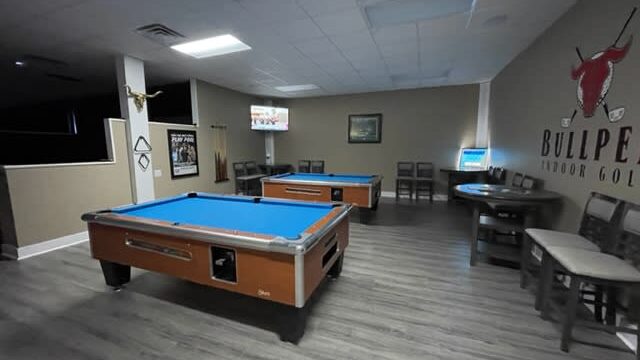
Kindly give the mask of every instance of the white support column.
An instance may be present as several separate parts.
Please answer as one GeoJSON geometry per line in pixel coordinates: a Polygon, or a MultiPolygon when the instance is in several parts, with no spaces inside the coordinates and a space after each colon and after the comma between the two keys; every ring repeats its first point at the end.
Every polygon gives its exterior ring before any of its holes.
{"type": "Polygon", "coordinates": [[[142,138],[150,144],[150,140],[146,100],[142,109],[138,110],[132,98],[128,96],[125,84],[130,86],[132,91],[146,93],[144,66],[143,61],[129,56],[124,56],[116,58],[116,67],[121,115],[127,122],[127,140],[131,182],[133,203],[138,203],[155,199],[152,160],[150,151],[146,151],[146,146],[142,138]],[[141,151],[135,151],[136,144],[141,151]],[[147,165],[145,170],[143,164],[147,165]]]}
{"type": "Polygon", "coordinates": [[[479,92],[479,98],[477,119],[476,142],[476,147],[489,147],[489,116],[490,94],[490,82],[480,83],[479,92]]]}
{"type": "Polygon", "coordinates": [[[275,163],[275,147],[274,132],[270,131],[266,132],[265,133],[265,163],[271,165],[275,163]]]}
{"type": "MultiPolygon", "coordinates": [[[[265,134],[265,163],[271,165],[275,163],[275,139],[274,132],[268,130],[265,134]]],[[[265,100],[264,103],[265,106],[273,106],[273,100],[265,100]]]]}

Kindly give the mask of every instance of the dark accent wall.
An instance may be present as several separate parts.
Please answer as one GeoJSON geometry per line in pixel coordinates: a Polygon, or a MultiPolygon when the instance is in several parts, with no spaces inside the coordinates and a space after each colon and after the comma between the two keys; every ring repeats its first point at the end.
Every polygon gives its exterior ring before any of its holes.
{"type": "Polygon", "coordinates": [[[0,164],[8,165],[84,162],[108,160],[104,126],[104,118],[119,118],[118,96],[114,93],[105,95],[82,98],[77,98],[5,109],[0,109],[0,164]]]}

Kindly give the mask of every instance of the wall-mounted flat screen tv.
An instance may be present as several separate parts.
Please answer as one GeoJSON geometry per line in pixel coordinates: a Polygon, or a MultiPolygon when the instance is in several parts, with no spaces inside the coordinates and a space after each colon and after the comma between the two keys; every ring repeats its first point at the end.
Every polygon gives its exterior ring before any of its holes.
{"type": "Polygon", "coordinates": [[[460,153],[459,168],[467,168],[482,169],[486,168],[487,164],[487,160],[488,148],[463,148],[460,153]]]}
{"type": "Polygon", "coordinates": [[[274,131],[288,131],[289,125],[289,112],[288,108],[256,105],[251,105],[250,111],[251,113],[251,130],[274,131]]]}

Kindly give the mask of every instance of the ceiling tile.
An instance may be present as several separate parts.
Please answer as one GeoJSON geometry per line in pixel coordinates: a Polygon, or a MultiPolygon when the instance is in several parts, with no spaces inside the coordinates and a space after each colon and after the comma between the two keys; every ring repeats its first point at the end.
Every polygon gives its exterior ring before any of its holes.
{"type": "Polygon", "coordinates": [[[274,29],[281,39],[292,42],[317,38],[325,36],[317,25],[310,19],[300,19],[298,20],[277,22],[271,25],[271,28],[274,29]]]}
{"type": "Polygon", "coordinates": [[[401,24],[377,29],[373,31],[373,36],[378,44],[392,44],[400,42],[403,43],[414,42],[412,43],[417,44],[417,28],[416,24],[401,24]]]}
{"type": "Polygon", "coordinates": [[[299,0],[298,3],[310,16],[314,17],[324,15],[332,14],[343,11],[357,9],[358,7],[355,0],[321,0],[323,1],[315,0],[299,0]]]}
{"type": "Polygon", "coordinates": [[[356,48],[371,47],[375,47],[375,43],[369,30],[356,31],[358,32],[340,34],[342,35],[335,35],[330,37],[331,41],[339,48],[344,51],[356,48]]]}
{"type": "Polygon", "coordinates": [[[337,48],[327,37],[320,38],[296,43],[294,45],[298,50],[304,54],[309,56],[318,54],[329,53],[333,53],[337,52],[337,48]]]}
{"type": "Polygon", "coordinates": [[[277,21],[289,21],[299,19],[307,18],[308,16],[302,8],[298,6],[296,0],[237,0],[240,5],[254,14],[256,20],[267,23],[271,23],[277,21]]]}
{"type": "Polygon", "coordinates": [[[360,10],[348,10],[333,14],[314,17],[314,20],[327,35],[338,35],[356,32],[366,29],[367,26],[360,10]]]}

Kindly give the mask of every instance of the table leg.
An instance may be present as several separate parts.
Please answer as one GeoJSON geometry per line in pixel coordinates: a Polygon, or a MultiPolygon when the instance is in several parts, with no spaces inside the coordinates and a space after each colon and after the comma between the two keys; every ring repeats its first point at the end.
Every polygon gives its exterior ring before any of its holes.
{"type": "Polygon", "coordinates": [[[106,284],[109,286],[116,288],[119,288],[130,281],[130,266],[123,265],[104,260],[100,260],[100,264],[102,269],[106,284]]]}
{"type": "Polygon", "coordinates": [[[286,308],[281,310],[279,318],[280,318],[279,324],[280,328],[279,335],[281,341],[289,342],[295,344],[297,344],[304,334],[307,319],[308,307],[299,308],[291,306],[286,306],[286,308]]]}
{"type": "Polygon", "coordinates": [[[475,267],[477,257],[478,245],[479,226],[480,210],[479,205],[476,201],[474,204],[472,222],[472,226],[470,248],[470,265],[475,267]]]}

